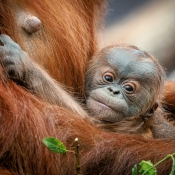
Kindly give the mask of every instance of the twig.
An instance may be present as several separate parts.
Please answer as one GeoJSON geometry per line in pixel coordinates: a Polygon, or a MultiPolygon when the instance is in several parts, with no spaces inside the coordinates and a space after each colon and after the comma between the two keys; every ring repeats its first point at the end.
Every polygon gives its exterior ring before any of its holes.
{"type": "Polygon", "coordinates": [[[80,164],[80,160],[79,147],[80,146],[79,143],[78,138],[75,138],[74,142],[75,140],[75,149],[76,163],[76,169],[77,175],[83,175],[81,173],[80,164]]]}

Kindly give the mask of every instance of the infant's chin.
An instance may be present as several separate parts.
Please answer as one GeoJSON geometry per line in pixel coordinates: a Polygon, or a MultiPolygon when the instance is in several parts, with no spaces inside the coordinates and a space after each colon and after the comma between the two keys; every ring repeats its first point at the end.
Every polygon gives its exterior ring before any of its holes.
{"type": "Polygon", "coordinates": [[[123,114],[122,114],[119,112],[115,111],[111,108],[108,106],[104,104],[99,102],[92,99],[89,99],[89,101],[87,101],[87,107],[91,114],[96,118],[102,121],[107,122],[113,123],[116,122],[120,121],[124,118],[123,114]]]}
{"type": "Polygon", "coordinates": [[[110,111],[106,111],[98,114],[97,117],[98,119],[104,122],[106,122],[113,123],[118,122],[124,119],[123,115],[121,113],[117,113],[112,110],[108,110],[110,111]]]}

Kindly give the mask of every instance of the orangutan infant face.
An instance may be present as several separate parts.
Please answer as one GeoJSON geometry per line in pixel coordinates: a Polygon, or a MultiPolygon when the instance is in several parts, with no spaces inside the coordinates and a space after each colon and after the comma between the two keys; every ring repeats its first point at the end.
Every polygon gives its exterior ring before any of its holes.
{"type": "Polygon", "coordinates": [[[85,80],[85,90],[87,99],[86,104],[89,112],[101,120],[107,122],[115,122],[120,121],[125,118],[147,113],[148,112],[153,112],[157,108],[157,104],[155,100],[160,89],[162,86],[161,77],[164,73],[160,65],[151,58],[144,52],[132,47],[124,48],[126,47],[113,47],[102,51],[94,57],[94,61],[90,65],[86,73],[85,80]]]}

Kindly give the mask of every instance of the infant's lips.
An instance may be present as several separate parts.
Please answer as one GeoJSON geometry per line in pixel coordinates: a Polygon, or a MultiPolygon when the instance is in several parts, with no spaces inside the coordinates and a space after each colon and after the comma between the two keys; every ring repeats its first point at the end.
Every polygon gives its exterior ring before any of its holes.
{"type": "Polygon", "coordinates": [[[100,102],[100,100],[94,99],[96,100],[92,99],[97,102],[101,105],[114,111],[118,113],[120,112],[118,111],[117,111],[112,107],[104,103],[100,102]]]}
{"type": "Polygon", "coordinates": [[[127,112],[122,109],[118,108],[118,107],[113,105],[112,107],[112,105],[108,105],[108,102],[103,99],[102,99],[98,97],[91,97],[91,99],[95,101],[100,104],[100,105],[113,111],[117,114],[119,114],[125,116],[126,115],[125,112],[127,112]]]}

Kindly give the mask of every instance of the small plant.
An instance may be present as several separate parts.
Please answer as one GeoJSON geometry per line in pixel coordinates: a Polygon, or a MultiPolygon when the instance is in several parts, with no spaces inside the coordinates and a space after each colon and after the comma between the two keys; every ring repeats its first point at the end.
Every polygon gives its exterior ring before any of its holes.
{"type": "Polygon", "coordinates": [[[143,160],[139,165],[140,165],[140,170],[138,171],[137,163],[135,166],[134,164],[134,167],[132,169],[132,175],[157,175],[157,173],[156,166],[158,165],[167,159],[171,158],[173,162],[171,171],[169,175],[174,175],[175,169],[175,160],[173,156],[175,155],[175,153],[171,154],[169,154],[164,158],[155,164],[153,166],[153,164],[150,160],[146,161],[143,160]]]}
{"type": "MultiPolygon", "coordinates": [[[[49,138],[45,138],[42,140],[45,145],[53,152],[63,154],[69,152],[74,153],[76,158],[76,169],[77,175],[81,175],[80,164],[79,146],[78,138],[75,139],[75,151],[69,150],[67,150],[63,143],[55,138],[47,137],[49,138]]],[[[169,175],[174,175],[175,171],[175,158],[173,157],[175,154],[174,152],[173,154],[169,154],[164,158],[155,164],[153,164],[150,160],[146,161],[142,160],[139,164],[140,168],[138,171],[138,167],[136,163],[132,169],[132,175],[157,175],[157,171],[156,166],[168,159],[171,158],[173,162],[171,171],[169,175]]]]}
{"type": "Polygon", "coordinates": [[[76,169],[77,175],[81,175],[80,162],[79,146],[79,142],[77,137],[74,141],[75,143],[75,151],[69,150],[67,150],[65,146],[64,146],[62,142],[55,138],[49,137],[48,138],[44,138],[42,141],[49,149],[50,150],[53,152],[63,154],[69,152],[74,153],[76,158],[76,169]]]}

